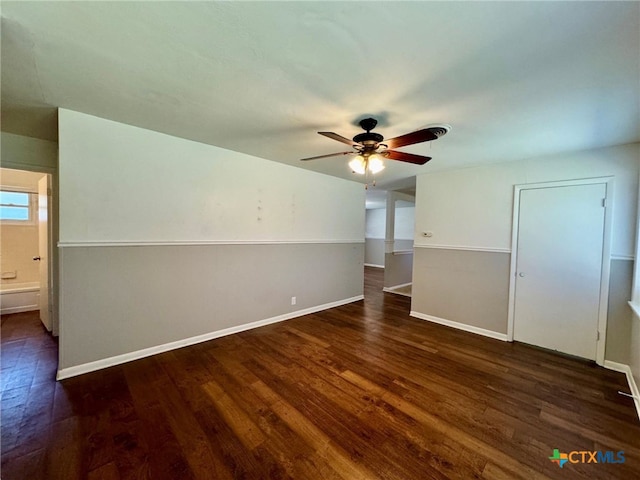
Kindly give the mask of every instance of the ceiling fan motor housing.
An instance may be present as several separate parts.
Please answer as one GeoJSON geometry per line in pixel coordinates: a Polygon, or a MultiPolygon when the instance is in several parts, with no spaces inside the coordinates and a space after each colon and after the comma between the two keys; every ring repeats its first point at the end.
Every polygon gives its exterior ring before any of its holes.
{"type": "Polygon", "coordinates": [[[378,124],[377,120],[371,118],[367,118],[360,121],[359,124],[366,132],[357,135],[353,137],[353,142],[360,143],[366,147],[372,147],[377,144],[381,142],[384,138],[383,136],[377,133],[373,133],[369,132],[378,124]]]}
{"type": "Polygon", "coordinates": [[[362,133],[357,135],[353,137],[353,141],[365,145],[365,146],[380,143],[385,138],[381,135],[376,133],[366,132],[368,133],[362,133]]]}

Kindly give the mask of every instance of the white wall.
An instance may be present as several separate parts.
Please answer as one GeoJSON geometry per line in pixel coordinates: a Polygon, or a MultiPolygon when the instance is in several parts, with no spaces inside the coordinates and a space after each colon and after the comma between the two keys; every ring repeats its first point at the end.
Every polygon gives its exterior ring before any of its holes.
{"type": "Polygon", "coordinates": [[[63,109],[59,111],[59,151],[61,286],[60,377],[70,376],[235,331],[362,298],[363,282],[365,192],[361,184],[63,109]]]}
{"type": "Polygon", "coordinates": [[[635,222],[637,199],[639,144],[634,144],[539,158],[488,166],[424,174],[417,177],[416,229],[418,233],[416,245],[466,247],[504,250],[509,251],[511,247],[511,228],[514,185],[521,184],[606,176],[615,176],[612,256],[629,256],[634,254],[635,222]],[[433,237],[427,238],[418,234],[424,231],[433,231],[433,237]]]}
{"type": "Polygon", "coordinates": [[[385,239],[386,217],[386,208],[379,208],[377,209],[366,209],[366,222],[365,237],[368,238],[385,239]]]}
{"type": "MultiPolygon", "coordinates": [[[[400,240],[414,240],[414,234],[415,207],[403,207],[401,208],[396,208],[395,215],[395,223],[394,238],[400,240]]],[[[366,223],[365,238],[375,238],[384,239],[386,230],[386,208],[368,209],[366,212],[366,223]]]]}
{"type": "Polygon", "coordinates": [[[57,144],[54,142],[3,132],[1,134],[1,146],[2,166],[6,168],[13,168],[54,173],[57,167],[57,144]]]}
{"type": "Polygon", "coordinates": [[[415,216],[415,207],[404,207],[402,208],[396,208],[395,214],[394,233],[394,238],[401,240],[414,240],[415,216]]]}
{"type": "Polygon", "coordinates": [[[60,243],[67,244],[103,242],[325,241],[364,241],[364,190],[355,183],[208,145],[174,137],[67,110],[61,109],[59,126],[60,144],[60,243]]]}

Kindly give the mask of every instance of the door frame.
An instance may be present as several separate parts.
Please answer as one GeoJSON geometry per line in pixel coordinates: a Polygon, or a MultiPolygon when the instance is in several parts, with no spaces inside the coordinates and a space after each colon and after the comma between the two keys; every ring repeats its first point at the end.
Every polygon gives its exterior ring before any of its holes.
{"type": "Polygon", "coordinates": [[[610,268],[611,245],[613,210],[613,204],[614,176],[578,179],[514,185],[513,212],[510,269],[507,338],[508,342],[514,342],[515,313],[515,286],[518,249],[519,223],[520,193],[523,190],[585,185],[596,184],[605,184],[606,191],[605,198],[604,226],[600,286],[598,321],[598,332],[596,356],[596,364],[603,366],[605,359],[605,354],[610,268]]]}
{"type": "Polygon", "coordinates": [[[59,223],[58,214],[58,173],[57,169],[43,165],[35,165],[18,161],[6,160],[3,157],[2,168],[27,171],[50,175],[50,191],[48,209],[49,220],[48,225],[48,252],[49,304],[50,310],[51,334],[56,337],[59,336],[60,327],[59,316],[59,289],[59,266],[58,249],[55,248],[58,236],[59,223]]]}
{"type": "Polygon", "coordinates": [[[52,271],[52,261],[53,249],[52,244],[53,238],[50,223],[52,220],[52,175],[45,173],[38,183],[38,254],[41,258],[44,252],[46,262],[39,261],[39,273],[41,282],[40,289],[39,303],[40,311],[40,319],[47,330],[52,333],[53,331],[54,320],[52,294],[53,290],[52,281],[53,276],[52,271]],[[44,195],[46,198],[46,220],[45,241],[44,249],[42,247],[42,233],[43,221],[41,218],[42,207],[41,200],[42,200],[41,183],[44,179],[44,195]],[[43,305],[42,301],[43,291],[44,290],[46,294],[46,312],[43,316],[42,309],[43,305]],[[42,268],[46,268],[46,289],[42,285],[42,268]],[[46,324],[43,318],[46,317],[46,324]]]}

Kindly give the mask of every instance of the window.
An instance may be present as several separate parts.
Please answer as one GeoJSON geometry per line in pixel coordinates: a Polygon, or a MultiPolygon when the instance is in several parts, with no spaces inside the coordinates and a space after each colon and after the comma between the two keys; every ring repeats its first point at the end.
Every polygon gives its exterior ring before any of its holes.
{"type": "Polygon", "coordinates": [[[31,223],[33,222],[31,193],[4,191],[0,191],[0,220],[18,223],[31,223]]]}

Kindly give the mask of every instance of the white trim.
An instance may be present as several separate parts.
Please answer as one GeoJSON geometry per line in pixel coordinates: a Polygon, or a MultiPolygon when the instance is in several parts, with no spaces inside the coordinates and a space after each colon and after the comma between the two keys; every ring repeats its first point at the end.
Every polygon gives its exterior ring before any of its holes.
{"type": "Polygon", "coordinates": [[[611,250],[611,244],[614,194],[613,196],[614,176],[581,179],[514,185],[512,232],[512,250],[510,271],[508,315],[508,326],[507,337],[508,341],[514,341],[515,303],[515,283],[517,264],[520,194],[522,190],[597,184],[605,184],[606,188],[603,233],[604,237],[602,250],[601,273],[598,319],[598,328],[599,335],[596,345],[596,363],[602,366],[604,362],[607,326],[607,319],[611,250]]]}
{"type": "MultiPolygon", "coordinates": [[[[52,174],[53,175],[58,173],[57,165],[49,166],[45,165],[41,165],[29,163],[16,162],[8,159],[2,158],[2,168],[6,168],[18,170],[22,170],[40,173],[52,174]]],[[[57,146],[57,142],[50,142],[56,144],[57,146]]]]}
{"type": "Polygon", "coordinates": [[[505,248],[492,248],[488,247],[468,246],[452,245],[422,244],[414,244],[414,248],[425,248],[440,249],[453,250],[476,251],[482,252],[505,253],[511,253],[511,249],[505,248]]]}
{"type": "Polygon", "coordinates": [[[380,265],[374,264],[364,263],[364,266],[369,267],[379,268],[384,269],[385,267],[384,265],[380,265]]]}
{"type": "Polygon", "coordinates": [[[383,287],[383,292],[385,292],[403,296],[408,297],[412,297],[412,294],[410,294],[402,292],[397,291],[397,289],[412,285],[412,281],[408,283],[402,284],[390,287],[383,287]]]}
{"type": "Polygon", "coordinates": [[[640,319],[640,306],[639,304],[632,301],[628,301],[628,304],[632,310],[636,319],[640,319]]]}
{"type": "Polygon", "coordinates": [[[395,295],[403,296],[405,297],[412,298],[412,294],[402,292],[386,288],[383,288],[383,292],[389,293],[395,295]]]}
{"type": "Polygon", "coordinates": [[[308,308],[257,321],[172,342],[91,362],[58,370],[56,379],[60,380],[121,364],[176,349],[252,329],[329,309],[365,299],[363,294],[353,297],[308,308]]]}
{"type": "Polygon", "coordinates": [[[635,398],[633,398],[639,420],[640,420],[640,392],[633,376],[632,371],[629,365],[619,363],[607,360],[605,360],[603,364],[604,368],[615,371],[623,373],[626,375],[627,380],[631,394],[635,398]]]}
{"type": "Polygon", "coordinates": [[[351,239],[341,240],[337,239],[319,240],[313,240],[301,239],[299,240],[187,240],[183,241],[179,240],[175,241],[147,241],[143,240],[139,241],[128,240],[108,241],[61,241],[56,245],[60,248],[75,247],[101,247],[124,246],[186,246],[209,245],[263,245],[286,244],[364,244],[364,239],[351,239]]]}
{"type": "MultiPolygon", "coordinates": [[[[0,185],[0,190],[8,192],[23,193],[38,194],[37,188],[30,187],[16,186],[12,186],[4,184],[0,185]]],[[[4,164],[2,168],[6,168],[4,166],[4,164]]]]}
{"type": "Polygon", "coordinates": [[[412,285],[412,282],[407,282],[409,283],[400,284],[389,287],[385,287],[384,286],[383,291],[391,291],[394,289],[401,288],[412,285]]]}
{"type": "Polygon", "coordinates": [[[7,288],[0,291],[0,314],[9,314],[33,311],[39,310],[38,299],[40,288],[39,284],[32,282],[33,283],[13,284],[6,284],[2,286],[7,288]],[[14,306],[6,306],[12,304],[14,306]]]}
{"type": "MultiPolygon", "coordinates": [[[[414,241],[414,238],[395,238],[392,240],[388,240],[389,243],[394,243],[397,241],[414,241]]],[[[365,240],[380,240],[387,241],[386,238],[382,237],[365,237],[365,240]]]]}
{"type": "Polygon", "coordinates": [[[461,330],[472,333],[484,336],[503,341],[508,341],[507,335],[502,333],[497,332],[466,324],[440,318],[414,311],[410,311],[410,316],[420,319],[461,330]]]}
{"type": "Polygon", "coordinates": [[[4,284],[2,289],[0,291],[0,295],[20,293],[29,292],[40,292],[40,284],[33,282],[35,283],[15,284],[4,284]]]}
{"type": "Polygon", "coordinates": [[[622,260],[633,261],[635,260],[635,256],[633,255],[625,255],[615,254],[611,254],[610,259],[613,260],[622,260]]]}

